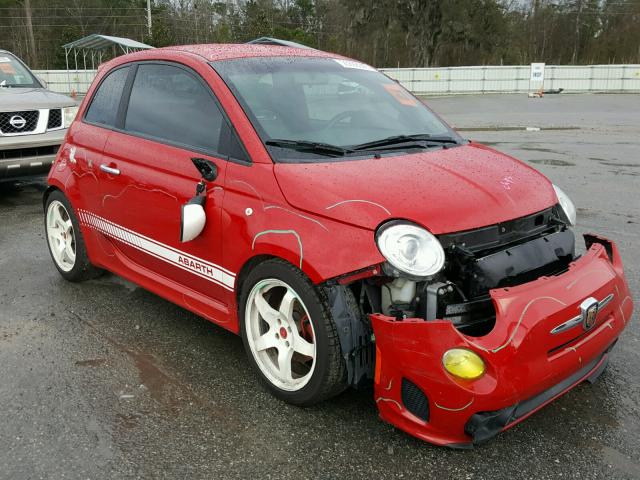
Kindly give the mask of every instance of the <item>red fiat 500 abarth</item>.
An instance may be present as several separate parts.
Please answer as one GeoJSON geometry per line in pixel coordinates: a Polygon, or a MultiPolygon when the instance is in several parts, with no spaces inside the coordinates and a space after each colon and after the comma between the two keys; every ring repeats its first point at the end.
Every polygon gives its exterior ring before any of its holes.
{"type": "Polygon", "coordinates": [[[109,270],[242,336],[252,366],[273,395],[296,405],[309,405],[372,380],[380,417],[405,431],[434,444],[462,447],[480,443],[515,424],[582,381],[595,379],[605,366],[608,353],[632,315],[632,302],[615,243],[595,235],[585,236],[586,254],[576,256],[572,229],[577,211],[569,198],[542,175],[520,161],[462,138],[403,87],[365,64],[318,50],[262,45],[203,45],[151,50],[116,58],[101,68],[54,163],[44,199],[47,242],[55,264],[64,278],[79,282],[109,270]]]}

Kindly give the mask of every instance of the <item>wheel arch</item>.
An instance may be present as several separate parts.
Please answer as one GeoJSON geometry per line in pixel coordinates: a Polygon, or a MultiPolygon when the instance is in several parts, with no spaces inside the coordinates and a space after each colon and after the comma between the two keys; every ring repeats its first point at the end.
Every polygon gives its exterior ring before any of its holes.
{"type": "MultiPolygon", "coordinates": [[[[259,253],[246,260],[238,272],[236,279],[235,289],[236,303],[239,308],[239,301],[244,283],[250,272],[259,265],[269,260],[280,260],[301,271],[314,285],[319,284],[314,279],[304,268],[300,270],[300,266],[293,261],[292,255],[280,255],[264,253],[259,253]]],[[[317,276],[317,272],[313,271],[313,273],[317,276]]],[[[303,268],[305,265],[303,262],[303,268]]]]}
{"type": "MultiPolygon", "coordinates": [[[[238,278],[247,267],[253,267],[259,263],[267,259],[280,259],[294,266],[305,274],[314,285],[318,285],[327,279],[318,270],[308,258],[304,256],[302,243],[299,236],[292,231],[286,230],[266,230],[254,236],[254,242],[251,246],[252,250],[251,255],[244,263],[239,271],[238,278]],[[261,234],[275,234],[260,237],[261,234]]],[[[237,286],[237,290],[241,289],[237,286]]]]}
{"type": "Polygon", "coordinates": [[[268,260],[273,259],[282,259],[276,256],[264,254],[260,254],[262,255],[257,255],[250,258],[245,262],[239,271],[236,277],[235,292],[236,299],[236,303],[239,309],[239,301],[243,286],[246,279],[250,272],[258,265],[268,260]]]}
{"type": "Polygon", "coordinates": [[[58,186],[54,185],[50,185],[44,190],[42,201],[43,209],[46,209],[46,204],[49,197],[55,190],[60,191],[64,194],[60,188],[58,186]]]}

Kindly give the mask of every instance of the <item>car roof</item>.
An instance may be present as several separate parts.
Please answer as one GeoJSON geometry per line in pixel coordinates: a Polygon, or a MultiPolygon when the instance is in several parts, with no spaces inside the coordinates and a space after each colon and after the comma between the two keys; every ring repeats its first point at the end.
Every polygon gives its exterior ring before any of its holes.
{"type": "Polygon", "coordinates": [[[128,55],[129,58],[143,59],[147,57],[151,57],[159,51],[169,51],[179,53],[188,53],[202,57],[203,61],[212,62],[238,58],[261,57],[279,57],[283,56],[294,57],[345,58],[339,55],[314,49],[260,44],[200,44],[196,45],[173,46],[143,51],[128,55]]]}

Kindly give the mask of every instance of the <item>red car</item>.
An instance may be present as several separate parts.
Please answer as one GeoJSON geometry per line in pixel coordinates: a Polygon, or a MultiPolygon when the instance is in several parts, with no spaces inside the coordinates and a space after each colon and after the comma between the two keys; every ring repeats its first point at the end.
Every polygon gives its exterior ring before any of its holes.
{"type": "Polygon", "coordinates": [[[405,431],[434,444],[465,447],[480,443],[519,422],[584,380],[594,380],[606,366],[608,354],[632,315],[632,302],[616,244],[597,235],[585,235],[586,253],[576,255],[572,230],[577,212],[569,198],[541,174],[520,161],[486,147],[466,141],[400,85],[363,63],[317,50],[265,45],[201,45],[150,50],[117,58],[101,68],[53,165],[44,199],[46,236],[55,265],[65,279],[79,282],[109,270],[241,336],[251,363],[272,394],[295,405],[311,405],[349,388],[372,384],[380,417],[405,431]]]}

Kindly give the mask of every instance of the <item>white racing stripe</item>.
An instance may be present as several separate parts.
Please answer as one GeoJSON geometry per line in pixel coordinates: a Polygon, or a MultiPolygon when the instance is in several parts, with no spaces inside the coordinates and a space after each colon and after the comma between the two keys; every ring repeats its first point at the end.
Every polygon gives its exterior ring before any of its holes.
{"type": "Polygon", "coordinates": [[[90,212],[82,209],[78,210],[81,223],[108,236],[184,270],[220,285],[228,290],[233,291],[235,282],[235,274],[227,269],[164,244],[107,220],[90,212]]]}

